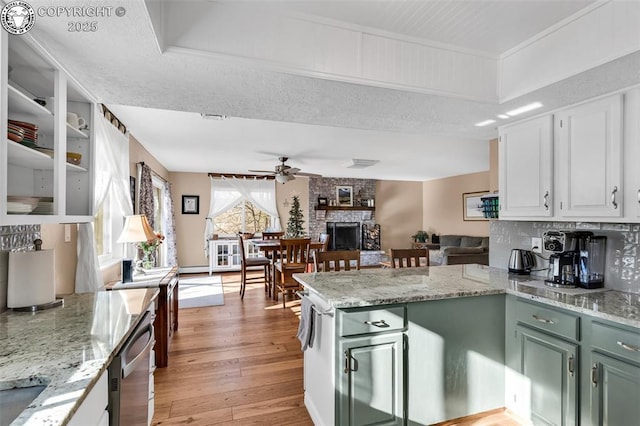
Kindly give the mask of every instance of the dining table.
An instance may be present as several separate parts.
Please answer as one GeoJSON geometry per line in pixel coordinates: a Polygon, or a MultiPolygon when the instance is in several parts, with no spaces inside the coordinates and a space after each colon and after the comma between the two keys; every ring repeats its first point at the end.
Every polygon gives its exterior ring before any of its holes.
{"type": "MultiPolygon", "coordinates": [[[[267,240],[261,239],[250,239],[249,242],[260,251],[264,252],[265,256],[271,259],[271,271],[269,281],[270,292],[273,298],[276,298],[275,286],[276,264],[281,245],[280,243],[280,239],[271,239],[267,240]]],[[[314,250],[322,250],[324,244],[319,241],[311,241],[309,247],[309,253],[310,253],[314,250]]],[[[311,253],[308,260],[311,261],[311,253]]]]}

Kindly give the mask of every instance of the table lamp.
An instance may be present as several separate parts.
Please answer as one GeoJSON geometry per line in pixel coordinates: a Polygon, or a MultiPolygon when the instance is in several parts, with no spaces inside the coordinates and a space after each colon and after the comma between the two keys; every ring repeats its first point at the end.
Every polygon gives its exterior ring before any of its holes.
{"type": "MultiPolygon", "coordinates": [[[[137,243],[152,240],[156,238],[156,236],[145,215],[134,215],[125,217],[125,223],[122,232],[117,241],[119,243],[137,243]]],[[[133,261],[135,265],[135,271],[133,271],[131,259],[123,259],[122,270],[122,283],[132,282],[134,274],[139,274],[144,272],[138,266],[138,250],[136,250],[135,261],[133,261]]]]}

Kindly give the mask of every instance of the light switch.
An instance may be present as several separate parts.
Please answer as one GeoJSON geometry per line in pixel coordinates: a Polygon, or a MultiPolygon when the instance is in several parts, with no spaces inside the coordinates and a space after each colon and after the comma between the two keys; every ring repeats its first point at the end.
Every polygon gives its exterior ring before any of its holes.
{"type": "Polygon", "coordinates": [[[71,225],[69,224],[64,224],[64,242],[70,242],[71,240],[71,225]]]}

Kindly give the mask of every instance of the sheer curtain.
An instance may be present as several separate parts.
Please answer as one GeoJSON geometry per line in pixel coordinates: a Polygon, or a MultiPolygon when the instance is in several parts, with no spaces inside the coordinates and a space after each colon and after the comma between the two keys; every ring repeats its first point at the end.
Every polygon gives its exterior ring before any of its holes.
{"type": "Polygon", "coordinates": [[[163,205],[164,212],[163,219],[164,217],[165,242],[167,249],[166,253],[167,255],[167,266],[177,266],[177,244],[176,239],[175,218],[172,197],[171,185],[169,182],[165,182],[164,187],[164,207],[163,205]]]}
{"type": "Polygon", "coordinates": [[[280,220],[277,209],[275,180],[259,179],[249,179],[223,178],[219,179],[211,178],[211,192],[209,212],[207,216],[204,235],[204,248],[206,256],[209,257],[208,248],[208,241],[213,232],[214,227],[213,220],[217,216],[231,209],[242,200],[246,200],[251,202],[271,216],[271,224],[270,229],[274,231],[280,231],[281,227],[280,220]]]}
{"type": "MultiPolygon", "coordinates": [[[[95,165],[92,213],[96,214],[109,193],[112,197],[112,214],[127,216],[133,214],[133,207],[131,201],[129,187],[129,139],[112,125],[100,114],[96,112],[94,116],[95,138],[95,165]]],[[[92,223],[83,223],[78,226],[78,259],[76,271],[75,293],[94,292],[103,287],[95,244],[93,228],[92,223]]]]}

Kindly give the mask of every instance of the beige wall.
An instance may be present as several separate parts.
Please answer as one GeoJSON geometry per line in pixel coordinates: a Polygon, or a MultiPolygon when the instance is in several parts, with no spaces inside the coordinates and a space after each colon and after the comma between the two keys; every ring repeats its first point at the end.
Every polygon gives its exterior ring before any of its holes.
{"type": "Polygon", "coordinates": [[[64,242],[65,225],[61,224],[43,224],[41,227],[41,238],[43,241],[43,249],[53,249],[55,253],[55,291],[57,295],[72,294],[75,288],[75,278],[77,259],[77,225],[73,224],[68,224],[71,238],[69,242],[64,242]]]}
{"type": "Polygon", "coordinates": [[[463,207],[462,194],[468,192],[489,191],[490,171],[482,172],[423,182],[423,221],[422,228],[430,234],[435,233],[439,235],[446,234],[457,234],[483,236],[489,236],[489,221],[463,221],[463,207]]]}
{"type": "Polygon", "coordinates": [[[304,227],[308,235],[309,232],[309,214],[315,214],[315,212],[309,212],[309,179],[304,177],[296,177],[295,180],[282,184],[276,184],[276,190],[277,206],[281,224],[283,231],[286,231],[293,195],[299,195],[300,204],[304,217],[304,227]]]}
{"type": "Polygon", "coordinates": [[[422,228],[423,220],[423,182],[393,181],[377,181],[375,204],[376,209],[375,214],[376,223],[381,224],[381,248],[386,251],[391,248],[409,248],[413,240],[409,237],[422,228]]]}
{"type": "Polygon", "coordinates": [[[166,180],[169,180],[169,173],[166,168],[151,155],[132,134],[129,138],[130,143],[129,150],[130,172],[130,176],[137,177],[137,163],[142,162],[146,164],[157,174],[166,180]]]}

